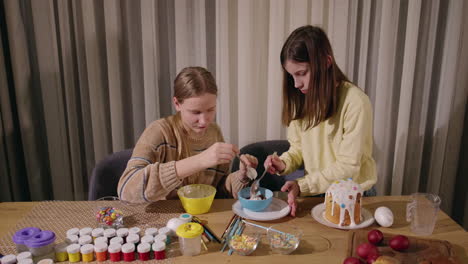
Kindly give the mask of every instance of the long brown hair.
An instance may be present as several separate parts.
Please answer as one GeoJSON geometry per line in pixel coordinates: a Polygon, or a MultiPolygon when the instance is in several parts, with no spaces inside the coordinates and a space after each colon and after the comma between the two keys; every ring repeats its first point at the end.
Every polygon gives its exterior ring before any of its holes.
{"type": "Polygon", "coordinates": [[[283,67],[283,98],[282,121],[284,125],[289,126],[291,121],[299,119],[304,119],[306,129],[311,128],[326,120],[335,114],[338,106],[339,92],[339,85],[344,81],[349,81],[335,62],[330,42],[326,34],[321,28],[309,25],[300,27],[293,31],[287,39],[282,48],[280,56],[280,60],[283,67]],[[309,64],[310,76],[308,93],[304,95],[298,89],[294,87],[294,78],[285,70],[284,65],[289,60],[296,62],[306,62],[309,64]],[[329,61],[329,56],[331,59],[331,65],[329,61]]]}
{"type": "MultiPolygon", "coordinates": [[[[185,99],[201,96],[206,93],[217,95],[218,89],[214,78],[208,70],[202,67],[186,67],[180,71],[174,81],[174,96],[181,105],[185,99]]],[[[174,131],[181,139],[186,138],[189,132],[185,129],[179,111],[175,116],[175,124],[174,131]]],[[[186,158],[190,156],[190,149],[183,139],[177,147],[178,153],[178,160],[186,158]]]]}

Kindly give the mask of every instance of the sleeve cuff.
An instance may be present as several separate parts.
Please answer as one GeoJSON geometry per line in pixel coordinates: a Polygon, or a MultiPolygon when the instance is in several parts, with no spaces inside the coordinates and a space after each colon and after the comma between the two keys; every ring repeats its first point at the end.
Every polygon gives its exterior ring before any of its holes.
{"type": "Polygon", "coordinates": [[[177,176],[177,175],[175,167],[175,161],[171,161],[163,164],[160,164],[159,172],[160,174],[161,184],[163,188],[169,191],[171,191],[181,184],[182,182],[177,176]]]}

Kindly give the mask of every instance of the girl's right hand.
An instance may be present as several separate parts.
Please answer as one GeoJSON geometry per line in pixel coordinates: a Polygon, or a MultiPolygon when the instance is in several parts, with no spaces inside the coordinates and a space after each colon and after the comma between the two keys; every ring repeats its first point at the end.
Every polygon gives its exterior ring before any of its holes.
{"type": "Polygon", "coordinates": [[[206,168],[214,167],[218,165],[223,164],[230,163],[240,150],[235,145],[227,143],[220,142],[216,142],[207,149],[199,154],[200,159],[199,160],[204,166],[206,168]]]}
{"type": "Polygon", "coordinates": [[[275,174],[280,173],[285,170],[286,166],[284,162],[276,155],[269,155],[266,159],[264,163],[264,167],[269,169],[266,171],[271,174],[275,174]]]}

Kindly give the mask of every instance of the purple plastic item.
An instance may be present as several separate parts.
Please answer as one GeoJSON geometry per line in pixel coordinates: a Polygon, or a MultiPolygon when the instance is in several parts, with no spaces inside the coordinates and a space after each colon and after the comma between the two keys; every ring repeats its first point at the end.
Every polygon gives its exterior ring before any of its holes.
{"type": "Polygon", "coordinates": [[[24,228],[18,231],[13,235],[12,239],[15,244],[25,244],[25,241],[35,235],[41,232],[41,229],[34,227],[26,227],[28,228],[24,228]]]}
{"type": "Polygon", "coordinates": [[[37,248],[41,247],[46,246],[53,243],[55,240],[55,233],[51,231],[46,230],[39,233],[33,236],[27,240],[25,241],[25,245],[30,248],[37,248]]]}

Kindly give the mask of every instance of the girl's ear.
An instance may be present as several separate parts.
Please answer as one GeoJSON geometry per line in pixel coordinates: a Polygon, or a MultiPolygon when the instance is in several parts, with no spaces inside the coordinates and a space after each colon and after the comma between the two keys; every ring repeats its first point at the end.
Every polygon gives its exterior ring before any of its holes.
{"type": "Polygon", "coordinates": [[[180,105],[181,105],[179,101],[178,101],[176,97],[173,97],[173,100],[174,106],[176,110],[176,111],[180,111],[180,105]]]}
{"type": "Polygon", "coordinates": [[[327,68],[328,68],[333,64],[333,60],[331,56],[329,55],[327,55],[327,68]]]}

